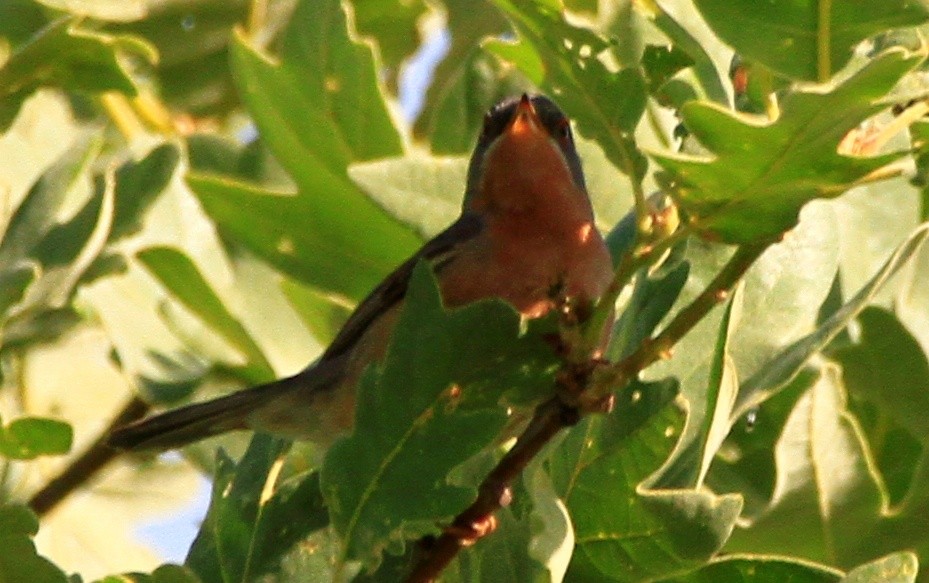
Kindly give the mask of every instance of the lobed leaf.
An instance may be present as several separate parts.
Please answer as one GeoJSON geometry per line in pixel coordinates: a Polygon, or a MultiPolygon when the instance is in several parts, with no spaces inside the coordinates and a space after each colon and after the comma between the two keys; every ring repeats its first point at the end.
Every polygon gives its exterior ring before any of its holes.
{"type": "Polygon", "coordinates": [[[507,411],[500,403],[502,395],[518,393],[521,400],[539,400],[551,394],[556,357],[537,332],[520,336],[519,315],[502,301],[482,301],[447,312],[443,309],[436,284],[427,266],[421,263],[416,269],[383,365],[368,370],[359,387],[353,435],[336,442],[327,454],[322,472],[322,486],[334,527],[342,539],[339,569],[352,559],[375,564],[384,548],[402,546],[404,539],[435,531],[436,525],[462,511],[476,494],[474,488],[450,484],[447,477],[450,470],[491,444],[507,422],[507,411]]]}
{"type": "Polygon", "coordinates": [[[812,199],[837,197],[875,171],[900,158],[901,154],[885,154],[867,158],[846,156],[838,152],[838,146],[847,133],[863,121],[886,106],[878,101],[887,94],[898,80],[922,60],[921,56],[908,55],[900,51],[891,51],[875,59],[839,86],[826,92],[796,91],[783,98],[780,117],[771,123],[730,111],[715,104],[691,102],[681,112],[687,128],[714,156],[710,158],[668,153],[654,153],[653,157],[668,173],[666,180],[671,193],[692,226],[706,237],[730,243],[748,243],[769,240],[792,228],[797,222],[800,209],[812,199]]]}
{"type": "Polygon", "coordinates": [[[299,2],[284,38],[279,63],[264,55],[240,34],[231,47],[234,75],[243,99],[258,126],[264,141],[298,185],[297,195],[285,196],[218,178],[191,176],[188,181],[215,222],[248,248],[301,282],[357,300],[419,245],[419,239],[378,208],[347,177],[348,163],[401,154],[401,139],[388,114],[377,80],[370,48],[353,40],[341,2],[331,0],[321,3],[304,0],[299,2]]]}

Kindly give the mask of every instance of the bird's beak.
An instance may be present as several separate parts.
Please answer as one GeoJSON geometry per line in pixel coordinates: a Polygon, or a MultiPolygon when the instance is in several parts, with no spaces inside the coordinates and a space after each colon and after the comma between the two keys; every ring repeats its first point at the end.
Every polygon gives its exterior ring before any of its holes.
{"type": "Polygon", "coordinates": [[[540,137],[547,141],[548,138],[532,102],[527,94],[523,94],[517,106],[512,118],[503,134],[522,140],[532,137],[540,137]]]}

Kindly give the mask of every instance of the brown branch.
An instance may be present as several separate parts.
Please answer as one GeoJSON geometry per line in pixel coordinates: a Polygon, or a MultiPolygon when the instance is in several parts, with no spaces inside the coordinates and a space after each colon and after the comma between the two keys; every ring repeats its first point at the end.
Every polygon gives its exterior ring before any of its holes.
{"type": "Polygon", "coordinates": [[[122,453],[106,445],[107,436],[115,428],[143,417],[150,409],[149,405],[137,397],[133,397],[110,423],[107,428],[89,448],[72,462],[61,474],[49,482],[30,499],[28,505],[39,517],[46,514],[54,508],[75,490],[85,484],[100,470],[113,459],[122,453]]]}
{"type": "Polygon", "coordinates": [[[538,407],[526,430],[480,485],[477,498],[471,505],[455,518],[452,524],[436,539],[421,539],[420,554],[406,583],[429,583],[435,580],[463,547],[470,545],[493,530],[495,525],[494,513],[510,502],[510,485],[549,441],[563,429],[575,424],[580,418],[581,413],[601,410],[612,393],[624,386],[642,370],[660,358],[668,356],[672,347],[719,303],[725,299],[732,288],[769,245],[742,245],[717,275],[695,299],[678,313],[661,333],[645,342],[633,353],[618,363],[574,370],[578,365],[567,363],[560,379],[570,378],[582,382],[580,395],[569,386],[538,407]]]}
{"type": "Polygon", "coordinates": [[[495,523],[493,516],[496,511],[508,504],[510,497],[510,484],[518,477],[528,464],[551,439],[564,428],[575,424],[579,419],[578,410],[565,405],[559,397],[554,397],[539,406],[526,430],[480,485],[477,499],[464,511],[456,517],[452,524],[436,539],[425,540],[420,543],[423,553],[420,560],[407,579],[407,583],[427,583],[435,580],[442,571],[451,561],[462,547],[472,544],[482,536],[492,531],[495,523]]]}

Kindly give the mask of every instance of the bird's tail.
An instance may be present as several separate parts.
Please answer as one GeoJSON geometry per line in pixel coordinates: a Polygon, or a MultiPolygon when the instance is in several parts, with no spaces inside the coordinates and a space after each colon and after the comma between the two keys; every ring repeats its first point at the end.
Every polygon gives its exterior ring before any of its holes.
{"type": "Polygon", "coordinates": [[[298,377],[288,377],[270,383],[234,393],[212,400],[179,408],[117,428],[109,435],[108,444],[114,448],[138,450],[177,448],[201,439],[238,429],[247,429],[250,415],[269,403],[299,386],[298,377]]]}

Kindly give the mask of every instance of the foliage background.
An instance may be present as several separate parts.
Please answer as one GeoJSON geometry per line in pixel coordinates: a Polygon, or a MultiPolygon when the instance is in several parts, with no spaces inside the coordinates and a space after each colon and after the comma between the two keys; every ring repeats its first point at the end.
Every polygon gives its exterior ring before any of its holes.
{"type": "Polygon", "coordinates": [[[766,248],[732,296],[708,312],[672,353],[618,393],[616,414],[590,417],[558,438],[523,475],[497,532],[461,555],[446,572],[447,581],[929,581],[917,568],[929,558],[929,424],[929,247],[919,245],[927,235],[925,29],[929,7],[911,0],[845,3],[693,0],[511,1],[337,0],[7,0],[0,4],[0,362],[0,581],[97,580],[122,571],[152,571],[158,561],[130,535],[138,520],[170,511],[190,497],[200,471],[215,477],[212,507],[185,564],[125,577],[136,581],[397,580],[410,559],[411,542],[465,507],[498,453],[487,445],[504,419],[494,383],[505,377],[515,400],[532,400],[551,378],[553,362],[497,303],[446,315],[426,274],[418,274],[404,331],[442,331],[399,347],[362,389],[368,403],[403,389],[406,402],[366,410],[387,430],[357,434],[328,453],[259,436],[229,436],[187,448],[181,456],[112,458],[98,443],[114,419],[240,387],[299,370],[329,340],[355,301],[420,244],[457,215],[468,154],[486,109],[500,98],[535,87],[553,96],[574,120],[597,217],[618,262],[645,242],[670,249],[658,268],[641,270],[622,298],[610,358],[625,358],[704,289],[740,249],[766,248]],[[414,124],[397,113],[398,77],[423,39],[445,28],[452,39],[414,124]],[[417,412],[438,411],[432,391],[463,373],[474,386],[465,403],[423,428],[417,442],[383,438],[409,428],[417,412]],[[661,188],[685,220],[677,237],[655,228],[643,242],[629,209],[660,214],[644,195],[661,188]],[[482,363],[499,354],[504,364],[492,371],[457,370],[453,352],[482,363]],[[385,474],[382,451],[400,450],[385,474]],[[408,377],[437,379],[411,389],[408,377]]]}

